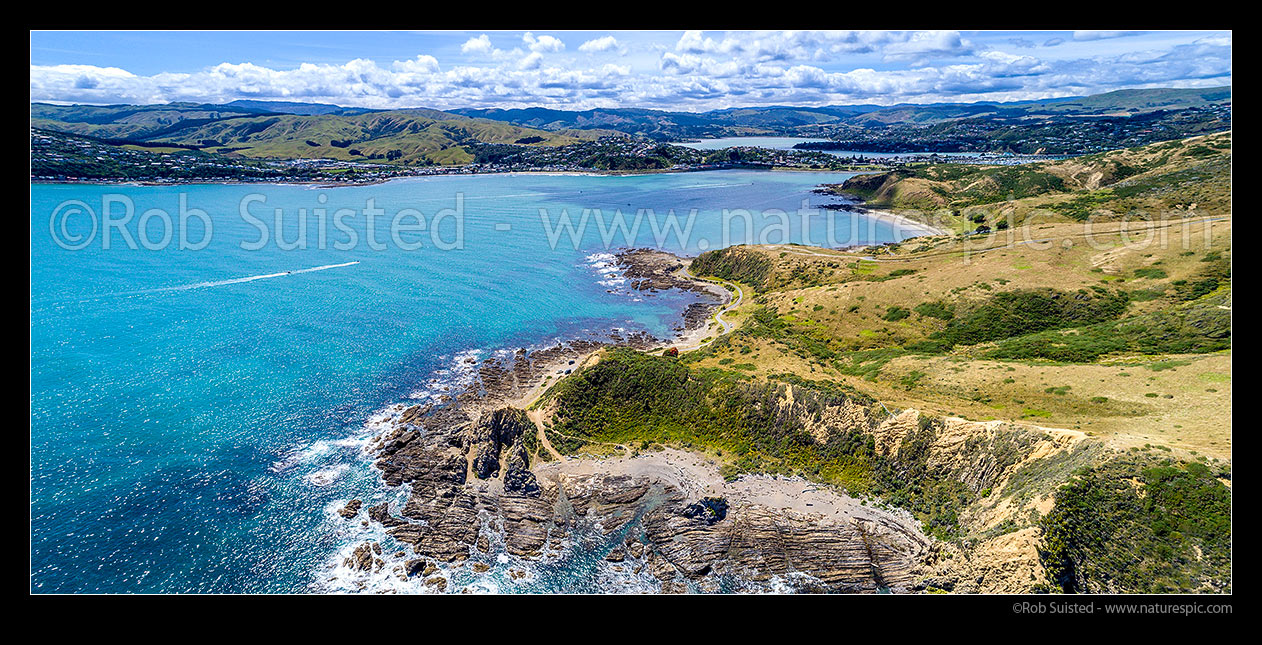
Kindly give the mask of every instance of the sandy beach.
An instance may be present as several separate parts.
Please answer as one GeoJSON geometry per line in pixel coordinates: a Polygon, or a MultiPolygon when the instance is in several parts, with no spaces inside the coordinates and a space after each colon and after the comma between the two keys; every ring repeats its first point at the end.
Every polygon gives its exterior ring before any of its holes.
{"type": "Polygon", "coordinates": [[[950,230],[933,226],[910,218],[887,211],[867,210],[857,214],[879,221],[883,221],[891,224],[901,232],[910,232],[916,235],[955,235],[950,230]]]}

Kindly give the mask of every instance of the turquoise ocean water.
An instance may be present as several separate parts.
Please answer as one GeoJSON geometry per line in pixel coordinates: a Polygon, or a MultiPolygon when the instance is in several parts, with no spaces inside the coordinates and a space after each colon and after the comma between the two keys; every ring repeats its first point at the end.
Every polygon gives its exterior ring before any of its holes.
{"type": "MultiPolygon", "coordinates": [[[[793,216],[756,217],[755,232],[784,221],[791,239],[826,244],[824,223],[833,221],[841,243],[890,241],[900,234],[885,223],[850,232],[851,213],[822,211],[803,219],[796,212],[819,183],[842,181],[847,174],[727,171],[643,176],[500,175],[415,178],[357,187],[226,185],[162,186],[33,185],[31,214],[31,588],[36,592],[295,592],[341,590],[334,564],[360,539],[333,511],[349,498],[392,499],[362,455],[363,441],[384,411],[458,387],[471,359],[620,328],[667,336],[694,295],[631,293],[610,265],[600,228],[591,222],[575,247],[568,236],[551,249],[539,209],[556,218],[564,207],[577,225],[583,208],[622,209],[629,224],[636,209],[652,209],[659,217],[700,208],[687,241],[667,235],[660,247],[687,253],[745,240],[743,227],[723,239],[721,209],[783,209],[793,216]],[[159,216],[138,222],[150,208],[178,215],[181,199],[212,221],[210,243],[199,250],[160,245],[165,228],[159,216]],[[110,248],[103,248],[102,198],[122,194],[135,207],[132,221],[110,229],[110,248]],[[391,241],[388,218],[406,207],[418,210],[433,227],[401,232],[391,241]],[[326,230],[326,244],[319,244],[319,214],[340,208],[358,212],[326,230]],[[371,248],[365,206],[369,199],[386,213],[374,233],[382,248],[371,248]],[[54,219],[60,205],[78,202],[96,211],[97,232],[86,214],[54,219]],[[130,249],[123,232],[160,243],[130,249]],[[77,235],[92,241],[79,250],[56,244],[77,235]],[[253,194],[252,221],[240,215],[241,202],[253,194]],[[463,216],[433,220],[441,209],[457,210],[462,200],[463,216]],[[333,248],[333,241],[348,241],[347,229],[360,239],[349,249],[333,248]],[[303,236],[308,248],[285,248],[303,236]]],[[[563,575],[554,569],[540,574],[537,590],[592,589],[582,566],[563,575]]],[[[617,237],[611,247],[660,245],[646,220],[634,240],[617,237]]],[[[206,231],[196,218],[187,227],[189,241],[199,242],[206,231]]],[[[763,241],[784,242],[778,227],[763,241]]]]}

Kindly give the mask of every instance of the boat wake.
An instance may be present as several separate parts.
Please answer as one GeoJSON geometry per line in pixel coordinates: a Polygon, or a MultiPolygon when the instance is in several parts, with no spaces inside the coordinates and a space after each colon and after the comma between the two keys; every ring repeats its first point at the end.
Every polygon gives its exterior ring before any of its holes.
{"type": "Polygon", "coordinates": [[[185,285],[157,288],[123,293],[118,295],[131,295],[175,291],[183,291],[195,289],[218,287],[292,275],[335,269],[359,264],[359,260],[345,263],[326,265],[297,270],[251,276],[226,280],[202,282],[185,285]]]}

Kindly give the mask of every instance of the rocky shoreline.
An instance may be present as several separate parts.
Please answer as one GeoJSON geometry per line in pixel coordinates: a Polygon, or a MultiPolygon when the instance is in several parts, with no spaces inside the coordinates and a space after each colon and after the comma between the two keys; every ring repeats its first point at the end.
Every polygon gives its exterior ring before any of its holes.
{"type": "MultiPolygon", "coordinates": [[[[702,455],[663,447],[611,447],[604,458],[566,458],[550,444],[549,411],[531,406],[552,382],[598,358],[599,349],[618,344],[648,351],[670,345],[649,335],[612,333],[607,340],[575,340],[532,352],[526,349],[478,363],[472,385],[457,395],[398,410],[366,449],[388,489],[399,492],[387,501],[352,499],[335,512],[338,520],[378,536],[360,540],[340,563],[354,581],[347,588],[368,590],[366,579],[387,580],[392,591],[471,591],[484,579],[511,585],[530,585],[575,565],[583,568],[578,580],[565,580],[542,591],[590,590],[593,576],[600,577],[599,591],[637,590],[665,593],[766,592],[905,593],[927,589],[1004,590],[1003,583],[972,574],[955,546],[929,538],[912,516],[802,479],[751,475],[725,480],[717,463],[702,455]]],[[[657,251],[627,250],[615,257],[631,287],[645,293],[674,289],[716,293],[722,288],[687,276],[685,259],[657,251]]],[[[827,413],[828,422],[864,428],[876,437],[878,451],[897,451],[902,439],[921,425],[914,411],[879,420],[861,406],[846,404],[827,413]]],[[[994,485],[1012,469],[973,472],[973,458],[961,455],[945,462],[961,464],[949,476],[983,488],[994,485]]],[[[708,332],[712,304],[686,322],[685,336],[708,332]]],[[[1021,572],[1036,565],[1023,542],[1004,565],[1021,572]]],[[[944,456],[974,445],[945,432],[940,448],[944,456]]]]}
{"type": "MultiPolygon", "coordinates": [[[[650,575],[662,593],[715,592],[731,589],[769,591],[776,585],[798,592],[911,592],[938,556],[938,547],[908,518],[819,490],[801,480],[744,479],[732,485],[723,484],[717,469],[688,462],[697,456],[671,450],[615,460],[567,460],[531,464],[528,446],[538,428],[524,410],[508,407],[485,411],[445,408],[409,408],[390,431],[373,442],[378,467],[389,486],[410,486],[408,500],[396,509],[383,502],[368,508],[364,514],[410,550],[387,558],[378,542],[363,542],[345,564],[354,570],[379,571],[441,591],[448,587],[452,566],[485,573],[484,560],[496,544],[519,562],[554,562],[566,557],[568,546],[578,534],[595,535],[602,541],[598,553],[618,571],[650,575]],[[834,496],[841,504],[821,504],[820,511],[774,502],[767,490],[811,488],[822,500],[834,496]]],[[[360,515],[353,501],[342,514],[353,519],[360,515]]]]}

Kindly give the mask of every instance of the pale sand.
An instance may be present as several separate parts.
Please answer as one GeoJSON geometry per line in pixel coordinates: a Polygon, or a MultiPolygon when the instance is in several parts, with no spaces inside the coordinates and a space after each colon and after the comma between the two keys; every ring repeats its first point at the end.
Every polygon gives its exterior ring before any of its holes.
{"type": "Polygon", "coordinates": [[[724,497],[733,508],[750,505],[759,505],[775,509],[785,509],[831,523],[860,519],[869,521],[894,520],[909,530],[919,532],[919,523],[905,511],[878,509],[828,486],[810,482],[799,477],[776,477],[765,475],[744,475],[730,483],[723,479],[717,462],[703,455],[671,448],[658,451],[647,451],[635,456],[588,459],[568,458],[563,461],[538,464],[533,469],[538,477],[555,482],[558,478],[599,474],[642,477],[677,487],[692,501],[708,496],[724,497]]]}
{"type": "Polygon", "coordinates": [[[860,215],[870,218],[891,223],[901,231],[911,231],[930,236],[941,235],[955,235],[952,231],[914,220],[908,217],[885,211],[868,210],[860,215]]]}

